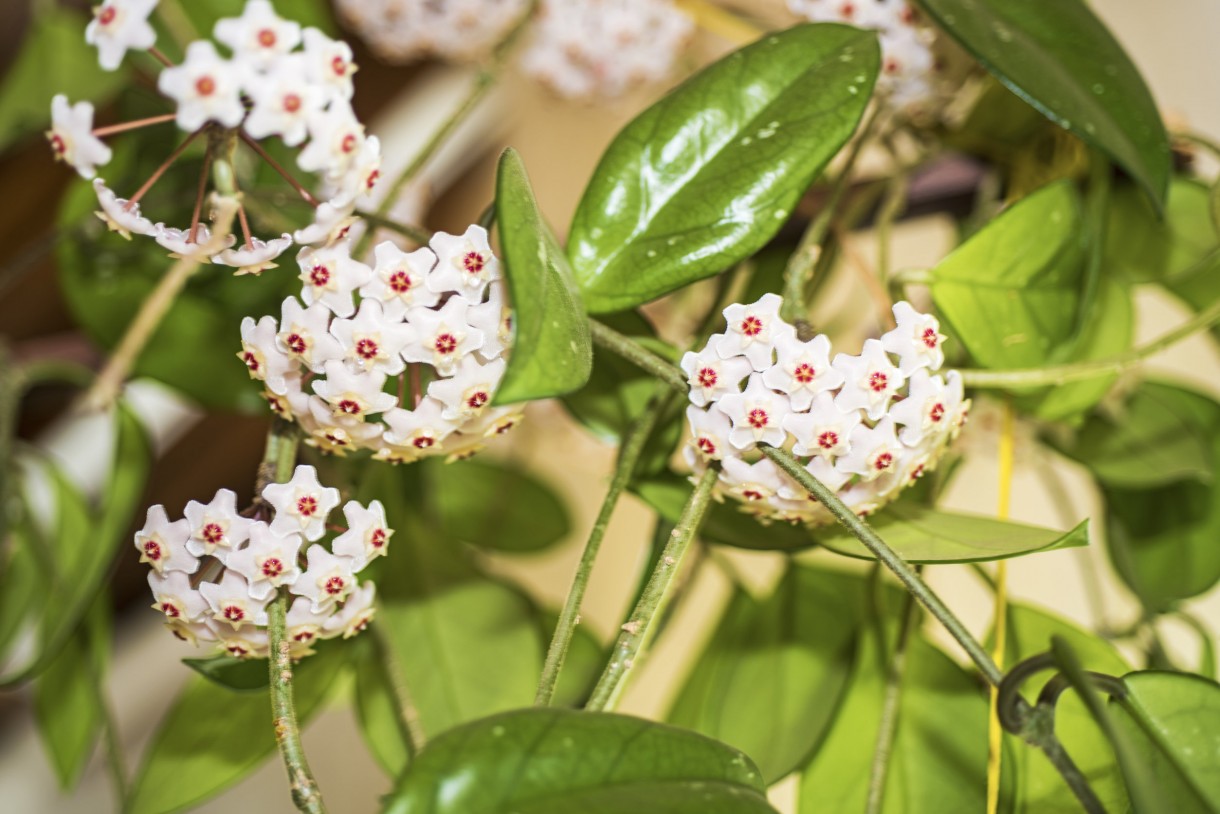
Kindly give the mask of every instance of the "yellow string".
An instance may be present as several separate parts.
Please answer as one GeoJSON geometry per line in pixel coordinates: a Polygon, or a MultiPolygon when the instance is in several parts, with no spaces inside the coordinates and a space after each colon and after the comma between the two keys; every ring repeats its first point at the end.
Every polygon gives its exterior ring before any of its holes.
{"type": "Polygon", "coordinates": [[[676,0],[676,5],[694,21],[697,26],[713,34],[738,45],[743,45],[752,42],[765,33],[763,29],[736,15],[705,0],[676,0]]]}
{"type": "MultiPolygon", "coordinates": [[[[1009,516],[1014,454],[1014,411],[1010,398],[1004,404],[998,452],[999,464],[999,478],[997,508],[997,517],[1003,521],[1009,516]]],[[[997,814],[999,801],[1002,746],[1002,733],[997,710],[998,689],[992,686],[990,696],[990,709],[988,733],[987,814],[997,814]]],[[[1007,611],[1007,568],[1005,559],[997,563],[995,578],[995,597],[994,646],[993,657],[997,666],[1003,669],[1006,643],[1007,611]]]]}

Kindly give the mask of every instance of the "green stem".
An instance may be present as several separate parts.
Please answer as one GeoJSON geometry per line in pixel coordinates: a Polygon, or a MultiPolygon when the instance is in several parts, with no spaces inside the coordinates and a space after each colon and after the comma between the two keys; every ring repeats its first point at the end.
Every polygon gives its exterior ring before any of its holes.
{"type": "Polygon", "coordinates": [[[100,715],[106,753],[106,763],[111,776],[113,788],[121,810],[125,809],[128,796],[127,769],[115,716],[111,705],[105,693],[103,677],[94,661],[95,655],[92,649],[97,646],[86,636],[82,636],[82,640],[86,645],[86,662],[100,715]]]}
{"type": "MultiPolygon", "coordinates": [[[[291,643],[287,636],[286,616],[290,597],[286,590],[281,589],[268,607],[269,658],[268,663],[271,701],[275,736],[288,774],[291,795],[297,809],[308,814],[325,814],[326,809],[320,791],[308,765],[295,712],[291,643]]],[[[265,452],[256,477],[256,502],[262,501],[261,494],[267,483],[287,483],[293,476],[300,436],[293,424],[277,419],[268,434],[265,452]]]]}
{"type": "Polygon", "coordinates": [[[592,339],[596,345],[612,352],[628,361],[662,381],[676,392],[686,394],[689,390],[689,385],[683,373],[673,365],[658,355],[648,350],[633,340],[597,320],[589,319],[589,326],[592,339]]]}
{"type": "Polygon", "coordinates": [[[558,620],[546,658],[535,699],[535,705],[546,706],[551,703],[560,673],[579,620],[581,606],[599,549],[620,496],[629,483],[646,443],[668,401],[659,384],[658,390],[624,439],[612,480],[583,551],[572,584],[558,620]]]}
{"type": "Polygon", "coordinates": [[[679,522],[673,532],[642,595],[625,624],[611,652],[610,660],[594,689],[586,709],[592,711],[601,711],[613,706],[623,690],[630,671],[653,632],[654,622],[662,611],[676,574],[708,507],[718,474],[717,469],[709,468],[700,479],[685,507],[679,522]]]}
{"type": "Polygon", "coordinates": [[[900,580],[907,589],[946,629],[961,646],[989,683],[998,686],[1004,676],[990,656],[953,613],[922,579],[913,567],[907,563],[859,517],[846,506],[835,494],[812,475],[794,458],[782,449],[760,444],[759,449],[828,509],[836,519],[900,580]]]}
{"type": "Polygon", "coordinates": [[[369,633],[372,637],[374,650],[378,661],[385,673],[385,678],[391,689],[390,697],[396,712],[396,723],[407,750],[409,760],[413,760],[426,743],[426,737],[421,726],[417,707],[396,659],[392,658],[389,646],[386,641],[384,625],[373,625],[369,633]]]}
{"type": "Polygon", "coordinates": [[[862,125],[827,199],[814,219],[807,228],[785,269],[784,300],[780,315],[790,323],[795,324],[806,321],[805,287],[822,251],[823,243],[831,232],[831,227],[838,205],[849,186],[853,168],[878,119],[880,107],[876,107],[862,125]]]}
{"type": "Polygon", "coordinates": [[[429,230],[423,227],[401,222],[370,212],[362,210],[355,210],[355,216],[366,221],[372,226],[392,230],[421,245],[425,245],[431,240],[433,233],[429,230]]]}
{"type": "Polygon", "coordinates": [[[930,285],[933,279],[932,270],[923,268],[902,268],[889,277],[888,283],[892,291],[912,285],[930,285]]]}
{"type": "Polygon", "coordinates": [[[1062,385],[1066,383],[1122,372],[1133,365],[1220,321],[1220,301],[1197,314],[1191,319],[1147,344],[1107,358],[1039,368],[1000,370],[959,370],[965,387],[1006,389],[1062,385]]]}
{"type": "Polygon", "coordinates": [[[882,810],[889,765],[897,729],[903,677],[907,659],[907,645],[916,617],[913,594],[907,593],[899,621],[900,626],[893,656],[889,663],[885,693],[881,714],[881,718],[871,767],[866,805],[866,814],[879,814],[882,810]]]}

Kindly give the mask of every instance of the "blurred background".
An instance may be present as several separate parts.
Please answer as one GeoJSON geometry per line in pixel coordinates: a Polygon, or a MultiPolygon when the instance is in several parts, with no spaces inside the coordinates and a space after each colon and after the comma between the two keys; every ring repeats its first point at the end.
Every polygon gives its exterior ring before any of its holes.
{"type": "MultiPolygon", "coordinates": [[[[80,327],[88,292],[70,290],[80,276],[60,268],[62,241],[72,239],[57,214],[64,194],[82,184],[52,157],[39,133],[38,112],[22,108],[8,90],[31,66],[20,54],[33,40],[31,26],[41,1],[7,0],[0,8],[0,254],[0,333],[16,359],[62,358],[97,367],[104,358],[95,331],[80,327]]],[[[460,233],[491,201],[498,153],[508,144],[521,152],[548,220],[562,234],[598,158],[619,128],[666,89],[653,84],[609,101],[572,103],[510,68],[408,192],[400,208],[429,228],[460,233]]],[[[570,539],[543,554],[493,557],[491,565],[555,607],[563,602],[579,552],[602,497],[615,452],[572,421],[560,404],[532,404],[523,425],[489,452],[530,470],[565,499],[570,513],[570,539]]],[[[156,438],[159,452],[142,506],[162,502],[173,516],[188,501],[227,486],[247,500],[269,416],[201,409],[196,400],[145,379],[133,385],[132,400],[156,438]]],[[[1214,42],[1220,31],[1220,5],[1211,0],[1180,0],[1171,4],[1110,0],[1094,7],[1140,67],[1168,121],[1213,136],[1220,134],[1220,96],[1214,42]]],[[[117,652],[107,687],[127,754],[137,755],[188,672],[178,661],[190,651],[165,635],[149,604],[143,569],[132,554],[113,575],[117,652]]],[[[382,61],[340,20],[336,28],[357,52],[356,111],[383,142],[386,178],[405,165],[463,95],[474,69],[431,60],[396,66],[382,61]]],[[[1139,609],[1115,578],[1097,546],[1020,558],[1010,564],[1011,593],[1095,628],[1119,628],[1133,621],[1139,609]]],[[[112,805],[103,765],[95,756],[76,795],[63,797],[38,739],[27,693],[0,694],[0,800],[12,812],[99,812],[112,805]]],[[[684,661],[710,633],[728,589],[726,577],[717,568],[699,568],[691,593],[621,705],[622,711],[661,716],[684,677],[684,661]]],[[[310,725],[305,736],[311,763],[334,811],[370,811],[390,783],[369,757],[347,708],[328,711],[310,725]]],[[[613,636],[629,598],[652,530],[652,513],[628,496],[617,511],[586,601],[585,623],[603,641],[613,636]]],[[[1061,459],[1045,460],[1019,431],[1012,518],[1064,529],[1099,511],[1087,477],[1061,459]]],[[[953,164],[913,185],[909,214],[894,231],[896,267],[928,267],[957,242],[952,219],[934,212],[970,202],[979,175],[953,164]]],[[[104,425],[62,417],[73,391],[48,385],[33,392],[19,418],[19,437],[48,449],[80,483],[97,483],[107,456],[104,425]]],[[[997,503],[997,412],[984,401],[966,431],[967,463],[943,501],[950,508],[991,514],[997,503]]],[[[1220,398],[1220,360],[1211,344],[1197,336],[1150,360],[1149,367],[1220,398]]],[[[274,761],[200,810],[291,812],[279,761],[274,761]]],[[[989,623],[991,598],[965,567],[928,568],[928,579],[979,634],[989,623]]],[[[1138,342],[1154,337],[1186,317],[1186,309],[1166,296],[1149,294],[1138,297],[1138,342]]],[[[843,272],[826,291],[816,311],[826,316],[867,311],[871,305],[856,276],[843,272]]],[[[724,32],[699,29],[677,72],[686,72],[739,45],[724,32]]],[[[726,551],[754,587],[765,588],[783,563],[781,555],[726,551]]],[[[733,6],[774,27],[794,23],[781,2],[738,0],[733,6]]],[[[1169,622],[1162,631],[1169,648],[1187,664],[1197,660],[1197,637],[1169,622]]],[[[846,262],[871,263],[877,241],[866,229],[850,235],[846,262]]],[[[53,47],[41,53],[47,107],[64,67],[53,47]]],[[[1192,603],[1194,612],[1220,635],[1220,597],[1215,592],[1192,603]]],[[[666,320],[686,304],[670,300],[650,309],[660,326],[679,335],[689,327],[666,320]]],[[[697,300],[710,294],[696,288],[679,296],[697,300]]],[[[781,784],[774,794],[784,806],[790,791],[781,784]]],[[[291,17],[294,3],[280,1],[277,10],[291,17]]],[[[64,2],[61,7],[84,12],[88,4],[64,2]]],[[[787,231],[800,234],[800,214],[787,231]]],[[[235,324],[229,345],[239,348],[235,324]]]]}

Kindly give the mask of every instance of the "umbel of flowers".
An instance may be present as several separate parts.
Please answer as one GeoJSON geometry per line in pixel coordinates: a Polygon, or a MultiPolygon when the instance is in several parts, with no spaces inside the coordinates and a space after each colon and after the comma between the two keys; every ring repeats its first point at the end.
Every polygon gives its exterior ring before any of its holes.
{"type": "Polygon", "coordinates": [[[128,238],[133,234],[150,236],[175,256],[195,256],[251,274],[275,266],[274,260],[294,244],[328,243],[342,235],[353,221],[353,212],[379,177],[380,147],[377,138],[368,136],[351,109],[353,63],[350,47],[318,31],[278,17],[268,0],[248,0],[241,17],[218,20],[213,37],[190,43],[178,65],[155,48],[156,34],[148,20],[157,0],[103,0],[86,29],[86,40],[98,48],[101,67],[111,71],[119,66],[129,50],[146,50],[163,65],[156,84],[174,110],[145,120],[94,128],[92,105],[84,101],[73,105],[61,94],[52,101],[52,128],[47,135],[55,155],[92,181],[101,207],[98,215],[113,230],[128,238]],[[218,247],[203,222],[211,161],[225,156],[240,143],[271,164],[316,211],[312,223],[293,233],[262,239],[251,233],[245,209],[237,209],[243,239],[227,236],[218,247]],[[101,137],[171,121],[187,134],[166,160],[129,198],[122,198],[95,174],[113,155],[101,137]],[[202,137],[207,146],[191,223],[174,226],[145,217],[140,205],[145,195],[189,146],[202,137]],[[258,141],[277,136],[287,147],[303,146],[296,158],[300,170],[321,176],[317,197],[268,154],[258,141]]]}
{"type": "Polygon", "coordinates": [[[321,487],[314,467],[301,465],[288,483],[267,485],[262,491],[263,504],[252,519],[237,512],[234,492],[222,488],[208,505],[192,501],[185,507],[185,518],[170,522],[163,505],[150,506],[144,527],[134,536],[140,559],[151,567],[148,579],[155,601],[153,607],[165,615],[168,628],[181,640],[215,645],[218,650],[242,658],[268,655],[267,608],[278,591],[286,590],[292,597],[287,616],[287,635],[294,658],[309,655],[317,640],[352,636],[364,629],[373,617],[374,583],[359,582],[356,575],[372,560],[387,553],[392,530],[387,527],[384,508],[377,500],[365,506],[350,500],[342,508],[349,528],[333,538],[328,547],[320,542],[328,533],[327,518],[340,502],[339,490],[321,487]],[[266,506],[274,510],[268,522],[266,506]]]}
{"type": "Polygon", "coordinates": [[[373,267],[354,259],[346,242],[300,252],[301,297],[285,299],[279,320],[272,316],[242,321],[242,358],[251,376],[264,382],[264,395],[275,412],[302,425],[310,444],[341,455],[353,449],[370,449],[378,459],[401,463],[433,455],[464,456],[479,451],[488,438],[507,432],[520,418],[519,407],[491,407],[492,396],[505,370],[511,324],[498,260],[491,251],[486,230],[474,224],[463,235],[435,234],[428,245],[407,254],[389,241],[375,246],[373,267]]]}
{"type": "Polygon", "coordinates": [[[830,512],[756,449],[760,443],[789,449],[815,478],[837,493],[850,509],[862,515],[876,511],[936,465],[966,419],[971,402],[964,400],[960,375],[951,369],[943,377],[935,372],[944,364],[938,321],[901,301],[892,308],[898,326],[878,339],[867,339],[860,355],[835,354],[824,334],[802,342],[793,326],[778,317],[783,298],[769,293],[751,305],[734,304],[725,309],[727,332],[713,336],[701,352],[687,352],[681,364],[689,379],[691,404],[686,412],[692,435],[684,456],[698,476],[714,461],[721,467],[717,490],[742,502],[744,511],[760,516],[816,526],[834,522],[830,512]]]}

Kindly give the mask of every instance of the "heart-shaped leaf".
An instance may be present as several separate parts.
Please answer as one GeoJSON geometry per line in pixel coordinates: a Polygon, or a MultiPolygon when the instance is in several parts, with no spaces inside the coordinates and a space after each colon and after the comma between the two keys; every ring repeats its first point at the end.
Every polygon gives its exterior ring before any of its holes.
{"type": "Polygon", "coordinates": [[[617,814],[634,811],[656,814],[775,814],[767,802],[759,771],[744,753],[695,733],[629,716],[550,709],[528,709],[496,715],[452,730],[434,739],[403,775],[384,808],[384,814],[404,814],[427,811],[433,814],[546,814],[617,814]]]}
{"type": "Polygon", "coordinates": [[[766,37],[714,63],[638,116],[620,132],[602,158],[580,202],[570,230],[568,251],[588,311],[600,313],[633,307],[732,266],[761,248],[785,223],[800,197],[855,129],[867,105],[878,70],[879,54],[874,33],[830,24],[798,26],[766,37]]]}
{"type": "Polygon", "coordinates": [[[495,404],[506,404],[561,395],[581,388],[590,377],[592,362],[592,345],[584,309],[566,256],[540,213],[520,155],[509,147],[501,156],[497,179],[496,210],[504,268],[513,306],[514,338],[505,374],[495,393],[495,404]]]}
{"type": "Polygon", "coordinates": [[[939,26],[955,38],[998,79],[1050,119],[1106,153],[1141,184],[1158,207],[1163,205],[1171,167],[1168,137],[1154,101],[1138,70],[1113,36],[1082,0],[1058,0],[1052,3],[1017,3],[1006,0],[917,0],[939,26]]]}
{"type": "MultiPolygon", "coordinates": [[[[874,517],[869,518],[869,524],[885,542],[905,560],[916,563],[962,563],[1006,559],[1048,550],[1088,545],[1088,520],[1065,533],[1044,528],[979,516],[938,510],[911,502],[901,501],[885,508],[874,517]]],[[[815,540],[828,549],[847,556],[870,559],[872,555],[854,536],[837,526],[825,531],[815,532],[815,540]]]]}

